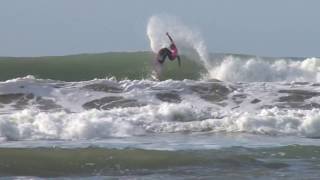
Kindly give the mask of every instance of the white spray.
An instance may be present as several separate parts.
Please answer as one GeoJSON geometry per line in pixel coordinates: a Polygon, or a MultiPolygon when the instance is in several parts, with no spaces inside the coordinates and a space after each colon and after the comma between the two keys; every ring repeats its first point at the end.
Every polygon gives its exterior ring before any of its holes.
{"type": "Polygon", "coordinates": [[[211,67],[209,61],[209,57],[207,51],[206,45],[199,32],[193,30],[185,25],[177,18],[173,16],[165,15],[155,15],[150,18],[147,27],[147,34],[150,41],[150,45],[153,52],[157,53],[160,49],[164,47],[168,47],[169,42],[165,35],[166,32],[169,32],[173,37],[178,46],[179,50],[181,50],[181,47],[190,48],[196,51],[202,63],[208,71],[211,67]]]}
{"type": "Polygon", "coordinates": [[[190,54],[190,49],[195,51],[200,61],[207,70],[208,74],[205,78],[213,78],[225,81],[237,82],[238,81],[248,82],[275,81],[307,81],[320,82],[320,67],[319,58],[309,58],[299,61],[288,59],[282,59],[266,60],[262,58],[255,58],[243,59],[238,57],[230,56],[225,57],[220,63],[214,65],[209,62],[209,57],[205,43],[200,34],[200,33],[182,23],[179,19],[173,16],[165,15],[157,15],[150,17],[147,27],[147,34],[150,41],[150,45],[153,52],[157,53],[160,49],[169,45],[169,41],[164,34],[168,31],[173,37],[178,46],[180,52],[184,54],[190,54]]]}

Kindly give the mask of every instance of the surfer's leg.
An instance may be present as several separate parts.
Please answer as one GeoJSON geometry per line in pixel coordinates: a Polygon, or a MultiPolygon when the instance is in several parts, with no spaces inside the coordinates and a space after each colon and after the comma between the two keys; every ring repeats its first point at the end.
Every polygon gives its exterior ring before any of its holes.
{"type": "Polygon", "coordinates": [[[167,56],[169,56],[171,52],[168,48],[163,48],[159,51],[157,59],[159,63],[162,63],[160,64],[164,63],[165,60],[167,56]]]}

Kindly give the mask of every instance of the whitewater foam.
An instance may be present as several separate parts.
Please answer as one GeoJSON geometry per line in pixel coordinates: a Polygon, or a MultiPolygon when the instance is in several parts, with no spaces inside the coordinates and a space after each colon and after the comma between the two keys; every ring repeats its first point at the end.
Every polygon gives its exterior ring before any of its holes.
{"type": "Polygon", "coordinates": [[[222,60],[222,62],[213,68],[209,70],[209,76],[212,78],[216,78],[220,80],[226,81],[237,82],[262,82],[291,81],[314,82],[319,82],[320,72],[320,59],[316,58],[308,58],[303,60],[281,59],[276,59],[272,60],[268,59],[258,58],[241,59],[241,58],[232,56],[228,56],[222,60]]]}
{"type": "Polygon", "coordinates": [[[201,108],[196,107],[189,103],[183,103],[178,105],[166,104],[162,104],[158,106],[148,106],[140,108],[123,108],[106,111],[93,110],[76,113],[57,112],[51,113],[32,110],[25,110],[16,112],[9,115],[1,115],[0,128],[0,135],[3,140],[25,140],[29,139],[36,140],[50,139],[54,140],[59,139],[102,139],[112,137],[121,137],[141,135],[145,135],[149,133],[172,133],[187,132],[191,133],[200,132],[229,132],[248,133],[277,136],[280,135],[290,135],[317,138],[320,138],[320,113],[319,109],[307,110],[281,110],[277,108],[260,110],[255,113],[251,112],[231,112],[227,115],[224,111],[224,117],[220,117],[218,112],[211,111],[206,111],[201,108]]]}
{"type": "MultiPolygon", "coordinates": [[[[309,83],[277,83],[273,82],[237,83],[232,83],[212,81],[197,81],[189,80],[179,81],[169,80],[157,82],[148,80],[126,80],[118,81],[113,78],[78,82],[66,82],[37,79],[30,76],[0,83],[0,136],[2,140],[77,139],[102,139],[112,137],[123,137],[161,133],[202,132],[218,132],[247,133],[278,136],[287,135],[318,138],[320,129],[319,104],[320,97],[319,86],[309,83]]],[[[309,70],[314,70],[308,66],[309,70]]]]}

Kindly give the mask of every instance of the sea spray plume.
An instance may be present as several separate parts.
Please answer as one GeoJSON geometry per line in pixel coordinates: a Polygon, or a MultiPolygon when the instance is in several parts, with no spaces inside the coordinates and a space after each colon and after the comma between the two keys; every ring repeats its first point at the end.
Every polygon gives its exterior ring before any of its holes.
{"type": "Polygon", "coordinates": [[[181,47],[186,47],[186,48],[195,50],[200,59],[202,64],[204,65],[207,70],[211,69],[211,66],[209,62],[209,58],[207,50],[205,43],[200,34],[200,33],[193,30],[182,23],[177,17],[166,15],[155,15],[149,18],[147,29],[147,34],[150,41],[150,45],[153,52],[156,53],[162,48],[169,45],[169,41],[165,38],[165,33],[168,32],[171,34],[181,50],[181,47]]]}

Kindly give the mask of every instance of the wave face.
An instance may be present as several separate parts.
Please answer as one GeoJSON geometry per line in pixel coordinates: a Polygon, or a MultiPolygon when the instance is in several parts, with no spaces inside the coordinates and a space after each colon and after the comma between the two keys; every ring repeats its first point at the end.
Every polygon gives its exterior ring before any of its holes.
{"type": "MultiPolygon", "coordinates": [[[[38,57],[31,57],[9,58],[4,57],[0,58],[0,80],[4,81],[10,79],[32,75],[38,78],[45,79],[49,79],[65,81],[77,81],[90,80],[96,78],[114,77],[118,79],[146,79],[151,78],[155,54],[148,52],[121,52],[117,53],[91,54],[72,55],[68,56],[38,57]]],[[[182,63],[183,69],[178,67],[177,62],[166,62],[164,65],[164,70],[161,79],[199,79],[205,71],[205,70],[201,64],[197,64],[196,62],[185,57],[182,57],[182,63]]]]}

